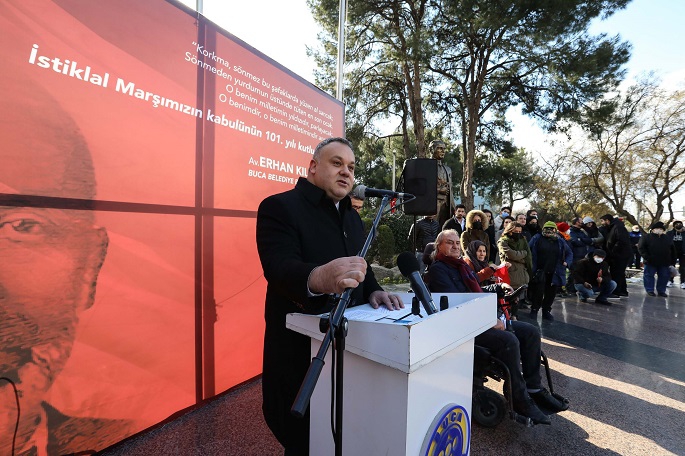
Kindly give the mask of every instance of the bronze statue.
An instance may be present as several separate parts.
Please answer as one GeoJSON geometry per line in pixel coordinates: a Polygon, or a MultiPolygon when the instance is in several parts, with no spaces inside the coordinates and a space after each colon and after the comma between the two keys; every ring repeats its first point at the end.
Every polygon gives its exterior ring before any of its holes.
{"type": "Polygon", "coordinates": [[[433,158],[437,160],[437,216],[440,227],[451,217],[454,211],[454,200],[452,194],[452,172],[450,167],[443,163],[446,151],[446,144],[441,140],[434,140],[430,142],[428,149],[433,158]]]}

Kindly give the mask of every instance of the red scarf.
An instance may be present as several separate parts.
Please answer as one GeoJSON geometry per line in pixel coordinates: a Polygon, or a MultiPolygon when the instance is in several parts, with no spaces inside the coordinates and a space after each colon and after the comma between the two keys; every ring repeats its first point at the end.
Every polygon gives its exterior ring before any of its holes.
{"type": "Polygon", "coordinates": [[[436,254],[436,260],[443,262],[457,269],[463,282],[470,291],[475,293],[479,293],[483,292],[472,270],[464,260],[447,256],[439,252],[436,254]]]}

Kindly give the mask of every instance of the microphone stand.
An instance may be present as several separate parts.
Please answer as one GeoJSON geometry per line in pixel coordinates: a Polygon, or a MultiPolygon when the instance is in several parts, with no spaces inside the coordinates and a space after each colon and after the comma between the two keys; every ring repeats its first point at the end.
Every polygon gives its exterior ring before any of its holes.
{"type": "MultiPolygon", "coordinates": [[[[335,367],[336,371],[335,390],[335,409],[334,432],[335,456],[342,456],[343,414],[343,378],[345,339],[347,332],[348,322],[344,316],[344,312],[348,306],[353,288],[347,288],[341,295],[335,308],[329,315],[328,328],[317,354],[312,361],[293,404],[290,412],[297,417],[303,417],[308,406],[315,387],[325,363],[324,359],[333,340],[335,339],[335,367]]],[[[376,235],[377,228],[384,210],[390,200],[386,194],[382,199],[379,209],[359,256],[364,259],[376,235]]]]}

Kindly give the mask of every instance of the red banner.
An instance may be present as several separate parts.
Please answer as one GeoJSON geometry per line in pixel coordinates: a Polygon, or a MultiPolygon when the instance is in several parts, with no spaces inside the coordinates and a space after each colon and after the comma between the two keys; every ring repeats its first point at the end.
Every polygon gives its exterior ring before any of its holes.
{"type": "MultiPolygon", "coordinates": [[[[254,228],[257,205],[265,196],[292,188],[298,176],[304,176],[316,143],[327,136],[343,136],[343,105],[186,8],[162,0],[102,2],[83,0],[29,0],[21,2],[0,1],[0,57],[4,65],[0,80],[0,259],[0,375],[14,382],[20,392],[21,417],[15,450],[57,454],[101,449],[162,420],[177,411],[260,374],[265,283],[256,253],[254,228]]],[[[8,454],[16,422],[16,398],[9,383],[0,380],[0,454],[8,454]]]]}

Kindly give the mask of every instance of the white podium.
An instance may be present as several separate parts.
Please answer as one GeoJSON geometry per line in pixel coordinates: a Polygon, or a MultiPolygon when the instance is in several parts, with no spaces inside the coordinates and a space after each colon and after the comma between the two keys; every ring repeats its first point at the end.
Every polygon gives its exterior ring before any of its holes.
{"type": "MultiPolygon", "coordinates": [[[[470,426],[473,361],[473,340],[475,336],[494,326],[497,318],[495,293],[447,294],[450,308],[427,317],[422,308],[422,318],[414,316],[398,322],[393,321],[411,312],[412,293],[401,293],[405,308],[398,311],[376,310],[367,305],[348,309],[345,315],[349,322],[344,364],[343,453],[351,456],[394,455],[435,455],[449,445],[455,455],[468,454],[470,446],[470,426]]],[[[318,456],[333,455],[335,450],[331,429],[331,345],[326,358],[326,362],[310,402],[311,425],[310,454],[318,456]]],[[[286,324],[287,328],[311,337],[312,358],[318,351],[324,336],[319,330],[319,316],[300,314],[288,314],[286,324]]],[[[432,295],[437,307],[442,295],[436,293],[432,295]]]]}

